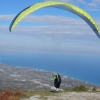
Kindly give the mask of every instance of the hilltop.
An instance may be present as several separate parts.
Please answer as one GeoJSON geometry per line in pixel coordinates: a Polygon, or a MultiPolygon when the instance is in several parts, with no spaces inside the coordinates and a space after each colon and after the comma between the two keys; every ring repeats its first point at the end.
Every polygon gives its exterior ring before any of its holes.
{"type": "Polygon", "coordinates": [[[14,90],[13,91],[8,89],[9,90],[4,90],[4,91],[0,93],[0,100],[100,100],[100,92],[94,91],[96,92],[92,91],[94,92],[90,91],[92,92],[88,91],[77,91],[79,92],[73,91],[69,91],[63,90],[65,91],[60,91],[57,93],[51,92],[53,91],[43,90],[30,90],[26,91],[14,90]]]}
{"type": "Polygon", "coordinates": [[[100,100],[100,92],[64,92],[66,91],[62,92],[56,94],[45,91],[36,91],[38,92],[34,91],[33,90],[33,95],[28,98],[24,98],[20,100],[100,100]]]}

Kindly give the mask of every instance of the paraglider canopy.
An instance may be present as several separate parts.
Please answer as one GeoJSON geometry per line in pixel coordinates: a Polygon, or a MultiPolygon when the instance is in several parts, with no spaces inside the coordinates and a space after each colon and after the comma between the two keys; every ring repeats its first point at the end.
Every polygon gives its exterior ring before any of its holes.
{"type": "Polygon", "coordinates": [[[38,3],[28,7],[19,13],[13,20],[11,24],[9,29],[10,31],[11,32],[20,21],[27,15],[39,9],[46,7],[53,7],[66,10],[71,12],[77,15],[83,19],[91,28],[100,39],[100,30],[96,22],[92,17],[92,16],[88,14],[90,13],[88,13],[84,10],[80,8],[79,7],[72,4],[67,3],[63,2],[53,1],[47,1],[49,2],[44,2],[38,3]]]}

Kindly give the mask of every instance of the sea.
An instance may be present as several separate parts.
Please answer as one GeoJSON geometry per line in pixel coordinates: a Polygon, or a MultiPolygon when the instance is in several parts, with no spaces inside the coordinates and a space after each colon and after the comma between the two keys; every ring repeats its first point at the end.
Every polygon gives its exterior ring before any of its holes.
{"type": "Polygon", "coordinates": [[[87,82],[98,85],[99,87],[100,85],[100,56],[83,55],[79,55],[65,54],[57,54],[41,53],[0,53],[0,63],[8,65],[15,67],[15,66],[20,67],[28,68],[32,68],[40,70],[51,71],[49,72],[54,72],[70,77],[87,82]]]}

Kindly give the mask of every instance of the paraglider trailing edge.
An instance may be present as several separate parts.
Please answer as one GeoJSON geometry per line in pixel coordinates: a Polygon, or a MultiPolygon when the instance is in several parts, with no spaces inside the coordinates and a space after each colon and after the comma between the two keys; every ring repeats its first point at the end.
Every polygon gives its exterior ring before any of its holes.
{"type": "Polygon", "coordinates": [[[91,28],[98,37],[100,38],[100,30],[96,22],[89,13],[82,9],[77,6],[75,6],[75,5],[63,2],[53,1],[49,1],[45,2],[37,3],[33,5],[28,7],[23,10],[18,14],[17,15],[12,21],[10,27],[9,26],[10,33],[15,27],[23,18],[31,13],[32,13],[39,9],[46,7],[52,7],[61,9],[69,11],[77,15],[83,19],[91,28]]]}

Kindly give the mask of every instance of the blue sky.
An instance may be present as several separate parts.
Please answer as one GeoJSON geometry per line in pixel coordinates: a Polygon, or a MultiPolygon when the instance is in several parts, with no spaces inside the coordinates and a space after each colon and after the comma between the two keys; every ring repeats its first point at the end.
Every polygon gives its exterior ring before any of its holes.
{"type": "MultiPolygon", "coordinates": [[[[62,10],[55,8],[44,8],[37,11],[25,17],[16,27],[13,31],[14,32],[9,32],[9,27],[11,22],[16,15],[21,11],[27,7],[36,3],[46,1],[44,0],[15,0],[17,1],[11,0],[0,0],[0,48],[0,52],[34,52],[47,53],[74,54],[78,54],[82,55],[86,54],[93,55],[100,55],[100,40],[95,34],[92,30],[81,18],[70,12],[63,10],[62,10]]],[[[80,7],[88,12],[96,21],[99,27],[100,27],[100,0],[59,0],[59,1],[71,3],[80,7]]]]}

